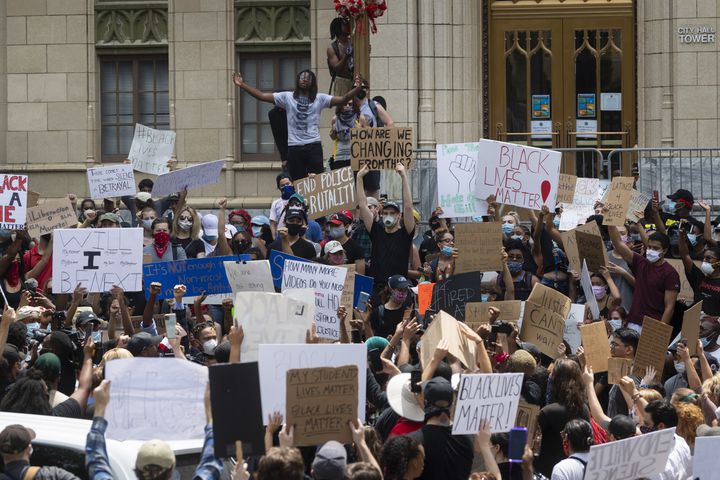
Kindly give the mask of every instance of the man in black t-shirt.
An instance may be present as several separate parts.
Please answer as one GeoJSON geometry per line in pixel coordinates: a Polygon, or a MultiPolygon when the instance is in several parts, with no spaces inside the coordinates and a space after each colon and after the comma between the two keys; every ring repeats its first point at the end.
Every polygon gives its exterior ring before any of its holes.
{"type": "Polygon", "coordinates": [[[267,258],[269,259],[272,250],[276,250],[309,260],[314,260],[317,255],[315,248],[311,243],[301,237],[305,234],[307,223],[307,217],[305,211],[301,208],[289,208],[285,217],[285,227],[278,228],[279,239],[270,244],[267,249],[267,258]]]}
{"type": "Polygon", "coordinates": [[[358,172],[356,184],[360,216],[366,229],[370,232],[372,247],[370,266],[370,274],[374,279],[373,304],[378,305],[378,295],[385,287],[389,277],[396,274],[407,276],[409,259],[415,227],[415,221],[413,214],[412,195],[409,182],[404,165],[398,162],[396,169],[402,180],[403,194],[403,205],[402,216],[399,205],[392,201],[386,201],[383,207],[381,215],[381,222],[373,222],[373,216],[369,208],[364,188],[364,177],[370,171],[366,165],[358,172]]]}

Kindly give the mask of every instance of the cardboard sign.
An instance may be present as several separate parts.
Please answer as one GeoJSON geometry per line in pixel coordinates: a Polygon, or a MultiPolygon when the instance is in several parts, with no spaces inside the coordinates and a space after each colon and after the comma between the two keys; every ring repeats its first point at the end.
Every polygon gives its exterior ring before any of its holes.
{"type": "Polygon", "coordinates": [[[677,298],[678,300],[692,302],[694,301],[694,291],[686,275],[685,271],[684,266],[681,259],[666,259],[666,262],[672,266],[678,273],[680,280],[681,288],[677,298]]]}
{"type": "Polygon", "coordinates": [[[143,237],[142,228],[96,228],[94,229],[59,229],[54,231],[52,263],[53,272],[52,285],[53,294],[72,293],[78,284],[87,289],[89,293],[102,293],[107,292],[116,285],[122,288],[126,292],[142,291],[142,261],[143,237]]]}
{"type": "Polygon", "coordinates": [[[287,370],[286,405],[287,412],[286,423],[294,426],[294,446],[310,446],[321,445],[330,440],[334,440],[343,443],[352,443],[352,435],[348,423],[357,421],[358,397],[358,368],[354,365],[337,367],[327,367],[287,370]]]}
{"type": "Polygon", "coordinates": [[[414,156],[413,141],[413,129],[409,127],[385,127],[381,128],[352,128],[349,132],[352,169],[356,171],[367,165],[370,170],[394,170],[399,162],[404,164],[406,169],[410,168],[414,156]]]}
{"type": "Polygon", "coordinates": [[[635,212],[643,212],[648,205],[652,199],[652,195],[633,190],[631,195],[626,217],[629,220],[633,222],[637,222],[642,218],[635,214],[635,212]]]}
{"type": "Polygon", "coordinates": [[[521,315],[522,301],[516,300],[508,301],[480,302],[470,302],[466,304],[465,319],[466,323],[490,323],[490,316],[488,312],[489,307],[497,308],[500,312],[497,320],[502,320],[514,322],[518,321],[521,315]]]}
{"type": "Polygon", "coordinates": [[[27,224],[29,233],[31,237],[36,239],[57,229],[76,227],[78,223],[78,218],[69,199],[65,198],[59,200],[49,201],[35,207],[31,207],[27,209],[27,224]]]}
{"type": "Polygon", "coordinates": [[[176,139],[176,133],[171,131],[166,131],[153,129],[140,124],[136,124],[133,139],[128,157],[134,169],[138,171],[155,175],[161,175],[169,172],[167,162],[171,159],[176,139]]]}
{"type": "Polygon", "coordinates": [[[24,228],[26,223],[26,215],[28,204],[28,177],[25,175],[3,174],[0,177],[0,218],[0,228],[12,230],[24,228]]]}
{"type": "Polygon", "coordinates": [[[537,346],[541,352],[554,359],[558,356],[557,347],[563,340],[565,321],[570,310],[571,300],[563,294],[536,282],[529,297],[525,303],[525,309],[520,334],[520,338],[537,346]]]}
{"type": "Polygon", "coordinates": [[[267,292],[271,293],[275,292],[269,261],[265,260],[258,260],[256,261],[245,261],[241,262],[233,261],[224,261],[223,263],[228,283],[233,294],[243,291],[248,292],[267,292]]]}
{"type": "Polygon", "coordinates": [[[641,478],[652,478],[661,473],[665,470],[668,457],[675,444],[675,427],[640,435],[617,441],[591,446],[585,471],[585,478],[589,480],[609,479],[616,480],[631,480],[641,478]]]}
{"type": "Polygon", "coordinates": [[[471,143],[443,144],[436,144],[437,183],[438,203],[443,211],[442,218],[470,217],[487,215],[488,203],[483,199],[475,198],[475,181],[477,174],[479,145],[476,141],[471,143]]]}
{"type": "Polygon", "coordinates": [[[523,379],[523,373],[496,373],[492,374],[462,374],[460,378],[453,422],[452,434],[475,434],[480,431],[480,422],[484,420],[488,421],[491,433],[507,432],[512,429],[515,424],[523,379]]]}
{"type": "Polygon", "coordinates": [[[431,303],[429,308],[435,312],[442,310],[448,313],[455,318],[461,321],[464,320],[466,303],[471,302],[481,302],[481,283],[483,275],[481,272],[467,272],[469,273],[456,274],[442,281],[436,283],[433,289],[431,303]]]}
{"type": "Polygon", "coordinates": [[[635,376],[643,377],[647,366],[653,366],[656,370],[655,382],[659,380],[664,368],[665,356],[670,340],[672,333],[672,326],[646,316],[643,319],[642,331],[636,353],[633,371],[635,376]]]}
{"type": "Polygon", "coordinates": [[[535,433],[537,429],[537,420],[540,410],[540,406],[528,403],[522,400],[519,400],[518,407],[515,423],[515,427],[524,427],[528,429],[528,444],[532,445],[535,437],[535,433]]]}
{"type": "Polygon", "coordinates": [[[307,177],[295,182],[294,187],[296,192],[304,196],[309,206],[308,214],[309,218],[314,219],[346,209],[354,210],[356,206],[355,195],[355,182],[351,166],[315,175],[311,177],[307,177]]]}
{"type": "Polygon", "coordinates": [[[277,293],[255,292],[238,292],[234,298],[234,317],[236,325],[242,325],[245,338],[241,348],[241,359],[242,363],[258,361],[258,345],[263,344],[296,344],[305,342],[306,331],[312,328],[312,322],[315,316],[315,305],[313,301],[313,292],[307,289],[304,300],[277,293]]]}
{"type": "Polygon", "coordinates": [[[692,478],[702,480],[711,480],[716,477],[720,466],[720,458],[717,456],[720,449],[720,437],[716,436],[698,436],[695,440],[692,468],[692,478]]]}
{"type": "Polygon", "coordinates": [[[260,386],[263,415],[263,421],[267,422],[268,416],[278,410],[286,419],[286,395],[287,371],[291,369],[325,367],[339,367],[352,365],[357,367],[357,404],[357,418],[364,422],[365,417],[366,385],[367,347],[363,344],[308,344],[286,345],[268,345],[260,344],[259,349],[259,362],[260,386]]]}
{"type": "Polygon", "coordinates": [[[608,359],[610,356],[610,351],[606,327],[604,321],[599,321],[588,324],[582,325],[580,329],[583,347],[585,351],[585,356],[587,364],[591,366],[596,374],[597,373],[608,371],[608,359]]]}
{"type": "Polygon", "coordinates": [[[149,297],[150,283],[159,281],[162,285],[162,290],[156,299],[164,299],[173,298],[173,289],[175,285],[182,284],[187,286],[186,297],[200,296],[204,291],[207,295],[230,293],[231,289],[225,272],[224,261],[234,261],[237,257],[229,256],[222,256],[183,260],[151,263],[142,265],[142,271],[145,284],[146,298],[149,297]]]}
{"type": "Polygon", "coordinates": [[[572,204],[574,197],[576,185],[578,180],[577,176],[569,174],[560,173],[559,178],[559,182],[557,200],[558,203],[567,203],[572,204]]]}
{"type": "Polygon", "coordinates": [[[27,195],[27,207],[34,207],[38,205],[38,202],[40,198],[40,193],[32,191],[33,190],[28,190],[27,195]]]}
{"type": "Polygon", "coordinates": [[[500,222],[456,224],[454,234],[455,246],[459,251],[459,255],[455,262],[455,273],[495,271],[501,271],[503,267],[501,256],[501,250],[503,246],[503,236],[500,222]]]}
{"type": "Polygon", "coordinates": [[[133,165],[127,164],[106,166],[91,168],[87,168],[87,178],[89,186],[90,197],[95,199],[110,197],[135,196],[136,192],[136,187],[133,169],[133,165]]]}
{"type": "MultiPolygon", "coordinates": [[[[165,314],[154,314],[153,318],[157,331],[159,335],[166,335],[165,314]]],[[[136,333],[142,331],[143,315],[136,315],[130,317],[131,323],[136,333]]]]}
{"type": "Polygon", "coordinates": [[[565,326],[563,335],[564,339],[570,346],[574,354],[582,342],[581,335],[578,324],[584,322],[585,305],[572,303],[570,309],[570,311],[565,321],[565,326]]]}
{"type": "Polygon", "coordinates": [[[276,250],[272,250],[269,257],[270,265],[274,288],[278,291],[280,291],[282,286],[283,272],[284,265],[286,260],[291,260],[308,263],[313,263],[309,260],[298,257],[276,250]]]}
{"type": "Polygon", "coordinates": [[[626,218],[631,197],[634,191],[633,187],[634,181],[634,177],[614,177],[610,186],[606,193],[606,198],[605,207],[607,210],[604,214],[603,224],[610,226],[625,226],[626,218]]]}
{"type": "Polygon", "coordinates": [[[591,234],[576,230],[575,232],[579,258],[583,263],[587,262],[588,271],[593,272],[598,272],[601,266],[606,265],[607,259],[607,254],[604,243],[601,236],[591,234]]]}
{"type": "Polygon", "coordinates": [[[480,163],[475,192],[476,197],[484,199],[491,195],[495,195],[497,202],[540,211],[542,205],[547,205],[551,210],[555,209],[562,153],[555,151],[496,141],[481,139],[478,157],[480,163]]]}
{"type": "Polygon", "coordinates": [[[607,359],[608,365],[608,384],[619,384],[621,379],[626,376],[630,376],[632,373],[633,359],[625,358],[618,358],[612,357],[607,359]]]}
{"type": "Polygon", "coordinates": [[[687,345],[690,355],[697,355],[697,341],[699,338],[699,333],[703,300],[697,303],[685,311],[683,315],[683,319],[681,337],[687,340],[687,345]]]}
{"type": "Polygon", "coordinates": [[[585,259],[583,259],[583,266],[582,266],[580,282],[586,299],[586,303],[589,307],[595,321],[600,319],[600,312],[598,303],[593,291],[591,279],[588,267],[585,259]]]}
{"type": "Polygon", "coordinates": [[[461,332],[457,320],[445,312],[441,311],[435,317],[426,330],[423,336],[423,347],[421,350],[421,362],[423,367],[426,367],[432,359],[436,347],[441,339],[446,339],[449,344],[448,352],[457,358],[467,369],[475,365],[475,344],[467,341],[465,337],[461,332]]]}
{"type": "Polygon", "coordinates": [[[340,306],[342,291],[347,273],[347,269],[343,267],[301,262],[289,260],[285,262],[283,270],[282,291],[301,289],[309,289],[314,290],[316,307],[315,316],[315,322],[316,332],[319,337],[340,340],[340,324],[337,314],[337,310],[340,306]]]}
{"type": "Polygon", "coordinates": [[[260,384],[257,362],[238,364],[219,364],[208,367],[209,376],[211,404],[213,423],[214,453],[216,458],[236,457],[236,441],[241,441],[245,458],[252,455],[264,455],[264,431],[262,411],[260,396],[260,384]]]}
{"type": "Polygon", "coordinates": [[[179,192],[186,188],[191,189],[207,185],[217,184],[220,180],[220,176],[225,160],[215,160],[162,174],[156,178],[152,192],[153,197],[158,197],[168,195],[179,192]]]}
{"type": "Polygon", "coordinates": [[[350,314],[355,305],[354,298],[356,267],[354,264],[349,264],[344,266],[347,270],[347,271],[341,297],[340,304],[346,308],[350,314]]]}
{"type": "Polygon", "coordinates": [[[158,439],[168,441],[177,440],[204,439],[204,394],[208,379],[208,368],[195,363],[164,358],[128,358],[108,362],[105,368],[105,378],[112,381],[112,394],[105,416],[108,422],[107,437],[118,441],[158,439]]]}

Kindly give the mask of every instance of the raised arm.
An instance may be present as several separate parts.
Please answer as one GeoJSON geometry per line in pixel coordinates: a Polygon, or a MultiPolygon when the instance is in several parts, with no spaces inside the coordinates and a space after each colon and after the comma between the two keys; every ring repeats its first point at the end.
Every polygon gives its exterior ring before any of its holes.
{"type": "Polygon", "coordinates": [[[688,243],[686,232],[681,229],[679,231],[680,238],[678,244],[678,252],[682,261],[684,269],[686,274],[689,275],[693,268],[694,264],[689,252],[688,243]]]}
{"type": "Polygon", "coordinates": [[[78,386],[75,391],[70,397],[76,400],[80,406],[83,412],[85,412],[89,395],[92,388],[93,359],[95,352],[95,345],[91,335],[90,337],[86,338],[84,348],[83,350],[84,354],[82,365],[78,378],[78,386]]]}
{"type": "Polygon", "coordinates": [[[609,235],[614,248],[627,263],[631,266],[634,258],[634,254],[630,248],[621,240],[619,232],[616,226],[607,226],[609,235]]]}
{"type": "Polygon", "coordinates": [[[225,236],[226,220],[226,215],[227,199],[223,198],[218,201],[219,210],[218,213],[218,233],[217,247],[220,255],[232,255],[232,251],[225,236]]]}
{"type": "Polygon", "coordinates": [[[413,200],[410,185],[405,166],[400,161],[396,166],[396,170],[400,176],[402,181],[403,199],[403,222],[408,233],[412,235],[415,229],[415,219],[413,213],[413,200]]]}
{"type": "Polygon", "coordinates": [[[356,76],[354,82],[354,88],[349,91],[343,96],[333,96],[331,99],[330,106],[333,107],[346,104],[349,101],[355,97],[361,88],[361,80],[359,76],[356,76]]]}
{"type": "Polygon", "coordinates": [[[713,227],[711,223],[711,208],[709,204],[702,200],[698,200],[698,205],[703,209],[705,213],[704,218],[704,224],[703,237],[707,243],[707,244],[714,248],[718,243],[712,238],[712,233],[713,227]]]}
{"type": "Polygon", "coordinates": [[[52,235],[47,246],[44,250],[43,255],[40,261],[29,271],[25,275],[26,279],[31,278],[37,278],[43,271],[50,260],[52,255],[53,245],[52,235]]]}
{"type": "Polygon", "coordinates": [[[605,421],[609,422],[611,418],[607,416],[603,410],[597,397],[593,383],[594,377],[592,367],[588,366],[585,366],[582,377],[585,388],[589,406],[592,417],[599,423],[605,421]]]}
{"type": "Polygon", "coordinates": [[[368,206],[367,199],[364,187],[364,176],[370,171],[366,164],[358,171],[356,181],[356,195],[360,216],[361,219],[367,231],[371,233],[373,221],[373,216],[368,206]]]}
{"type": "Polygon", "coordinates": [[[383,106],[376,102],[375,101],[378,116],[385,126],[386,127],[391,128],[395,126],[394,121],[387,111],[385,110],[383,106]]]}
{"type": "Polygon", "coordinates": [[[274,103],[274,97],[273,93],[267,92],[263,92],[245,83],[242,76],[240,72],[233,72],[232,77],[233,82],[236,86],[245,91],[258,100],[270,103],[274,103]]]}

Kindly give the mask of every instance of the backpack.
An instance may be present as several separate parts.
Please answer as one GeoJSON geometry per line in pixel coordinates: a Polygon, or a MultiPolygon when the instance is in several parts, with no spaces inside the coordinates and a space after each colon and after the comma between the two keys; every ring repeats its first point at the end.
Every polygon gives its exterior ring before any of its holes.
{"type": "Polygon", "coordinates": [[[379,117],[377,107],[375,101],[371,99],[368,99],[368,105],[374,116],[376,121],[376,123],[375,127],[380,128],[380,127],[384,127],[385,125],[381,118],[379,117]]]}
{"type": "MultiPolygon", "coordinates": [[[[19,480],[30,480],[34,479],[37,475],[41,467],[33,466],[29,466],[24,469],[21,479],[16,479],[19,480]]],[[[16,480],[4,473],[0,473],[0,480],[16,480]]]]}

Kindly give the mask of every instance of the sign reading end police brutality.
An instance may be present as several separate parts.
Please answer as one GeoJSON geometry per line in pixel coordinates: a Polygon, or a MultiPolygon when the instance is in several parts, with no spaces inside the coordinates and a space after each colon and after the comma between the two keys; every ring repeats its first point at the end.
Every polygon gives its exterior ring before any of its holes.
{"type": "Polygon", "coordinates": [[[28,177],[23,175],[17,175],[3,174],[0,186],[0,207],[1,211],[0,218],[0,228],[5,229],[20,229],[24,227],[26,222],[27,196],[28,188],[28,177]]]}
{"type": "Polygon", "coordinates": [[[136,123],[133,140],[128,157],[134,169],[141,172],[157,175],[163,174],[169,172],[169,168],[166,163],[171,159],[176,139],[176,133],[171,131],[156,130],[136,123]]]}
{"type": "Polygon", "coordinates": [[[355,199],[355,186],[353,172],[351,167],[345,167],[302,179],[294,183],[295,190],[306,198],[309,206],[309,218],[314,219],[345,209],[354,210],[356,204],[355,199]]]}
{"type": "Polygon", "coordinates": [[[481,139],[478,157],[479,165],[475,186],[475,194],[477,198],[484,199],[491,195],[495,196],[498,203],[538,210],[546,204],[551,210],[555,208],[558,190],[561,158],[562,154],[555,151],[489,140],[481,139]]]}
{"type": "Polygon", "coordinates": [[[53,271],[52,286],[53,294],[72,293],[77,285],[87,288],[89,293],[106,292],[115,286],[119,286],[126,292],[142,291],[142,259],[143,237],[142,228],[100,228],[96,229],[54,229],[52,264],[53,271]]]}
{"type": "Polygon", "coordinates": [[[356,128],[350,129],[350,143],[352,166],[353,170],[358,170],[367,165],[370,170],[393,170],[400,161],[409,169],[414,154],[413,145],[413,129],[409,127],[394,128],[356,128]]]}

